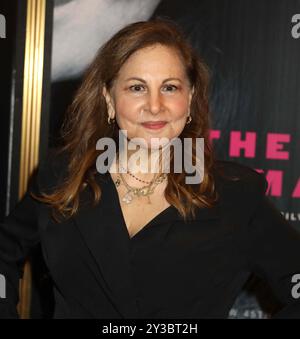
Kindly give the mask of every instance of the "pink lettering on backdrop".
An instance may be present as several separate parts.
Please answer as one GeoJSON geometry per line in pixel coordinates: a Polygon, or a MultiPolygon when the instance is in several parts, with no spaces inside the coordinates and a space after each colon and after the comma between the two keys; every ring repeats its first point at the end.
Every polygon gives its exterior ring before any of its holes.
{"type": "Polygon", "coordinates": [[[300,198],[300,177],[292,194],[293,199],[294,198],[300,198]]]}
{"type": "Polygon", "coordinates": [[[266,158],[268,159],[289,160],[289,152],[285,151],[283,151],[284,143],[289,143],[291,138],[289,134],[269,133],[267,135],[267,139],[266,158]]]}
{"type": "Polygon", "coordinates": [[[254,158],[255,156],[256,140],[256,133],[254,132],[247,132],[245,133],[245,137],[246,138],[242,139],[240,131],[232,131],[230,137],[230,144],[229,155],[232,157],[241,157],[241,151],[243,148],[244,152],[244,156],[247,158],[254,158]]]}
{"type": "Polygon", "coordinates": [[[269,184],[268,189],[266,193],[270,194],[272,196],[281,197],[282,193],[283,173],[283,171],[273,170],[269,170],[266,175],[266,178],[269,184]]]}
{"type": "MultiPolygon", "coordinates": [[[[256,147],[259,146],[256,139],[258,133],[249,131],[231,131],[229,134],[229,156],[233,158],[239,157],[242,158],[254,158],[256,154],[256,147]]],[[[265,142],[266,147],[265,151],[266,159],[271,160],[290,160],[290,153],[286,144],[290,143],[292,138],[290,134],[278,133],[266,133],[265,142]]],[[[276,197],[281,197],[283,193],[284,176],[286,179],[287,173],[281,170],[264,170],[256,169],[256,171],[264,174],[268,182],[268,187],[266,193],[268,195],[276,197]]],[[[292,198],[300,198],[300,179],[299,177],[293,190],[290,193],[292,198]]],[[[222,130],[210,130],[210,141],[222,139],[222,130]]]]}
{"type": "Polygon", "coordinates": [[[220,130],[210,130],[210,134],[209,137],[210,141],[213,141],[215,139],[220,139],[221,134],[220,130]]]}

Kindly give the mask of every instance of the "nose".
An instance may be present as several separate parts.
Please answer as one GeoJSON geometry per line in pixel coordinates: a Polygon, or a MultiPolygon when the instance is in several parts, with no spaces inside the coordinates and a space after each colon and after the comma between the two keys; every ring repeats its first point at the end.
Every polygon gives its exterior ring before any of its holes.
{"type": "Polygon", "coordinates": [[[148,108],[152,115],[156,115],[160,113],[162,108],[163,103],[162,100],[160,91],[159,90],[157,91],[151,91],[153,92],[149,93],[148,100],[148,108]]]}

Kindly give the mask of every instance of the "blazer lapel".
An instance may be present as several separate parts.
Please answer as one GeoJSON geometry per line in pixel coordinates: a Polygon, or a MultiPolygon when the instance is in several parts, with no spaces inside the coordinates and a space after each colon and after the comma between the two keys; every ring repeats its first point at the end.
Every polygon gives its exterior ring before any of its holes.
{"type": "Polygon", "coordinates": [[[120,217],[116,211],[115,204],[112,199],[112,193],[108,186],[106,181],[101,181],[101,185],[102,195],[100,203],[92,207],[85,208],[75,215],[75,222],[94,258],[102,281],[110,299],[121,316],[125,318],[137,318],[138,312],[130,273],[129,250],[129,244],[126,237],[126,234],[120,225],[120,217]]]}

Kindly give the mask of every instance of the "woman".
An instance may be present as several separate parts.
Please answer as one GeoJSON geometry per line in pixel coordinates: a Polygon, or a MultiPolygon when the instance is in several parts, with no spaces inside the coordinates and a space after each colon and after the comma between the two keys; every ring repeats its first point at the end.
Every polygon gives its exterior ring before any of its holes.
{"type": "MultiPolygon", "coordinates": [[[[1,315],[8,317],[16,316],[17,293],[22,261],[31,247],[41,242],[44,257],[54,284],[55,303],[55,318],[226,318],[234,300],[253,271],[267,280],[285,306],[276,316],[281,317],[295,317],[300,315],[300,304],[292,292],[295,274],[300,273],[300,234],[289,225],[266,197],[267,182],[263,176],[250,168],[237,163],[215,160],[209,140],[210,123],[208,97],[209,73],[204,63],[195,53],[176,24],[162,18],[147,22],[137,22],[123,28],[101,47],[74,99],[62,130],[63,146],[40,170],[27,194],[1,226],[1,271],[7,282],[7,298],[1,300],[1,315]],[[203,175],[198,183],[187,184],[187,171],[176,172],[175,167],[179,164],[175,148],[171,148],[170,158],[163,156],[171,140],[183,140],[188,138],[194,142],[188,152],[194,163],[198,158],[196,139],[204,138],[203,161],[203,175]],[[103,160],[106,150],[100,148],[99,140],[115,141],[117,152],[107,165],[103,160]],[[139,166],[132,166],[132,150],[125,144],[132,141],[139,146],[139,166]],[[154,155],[154,166],[142,171],[140,167],[154,155]],[[166,138],[162,144],[151,144],[155,138],[166,138]],[[142,140],[140,145],[135,138],[142,140]]],[[[201,165],[195,172],[201,171],[201,165]]]]}

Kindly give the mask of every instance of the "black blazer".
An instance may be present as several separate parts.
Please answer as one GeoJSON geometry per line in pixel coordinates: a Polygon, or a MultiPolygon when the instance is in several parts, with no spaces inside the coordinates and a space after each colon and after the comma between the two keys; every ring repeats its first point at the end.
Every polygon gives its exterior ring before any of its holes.
{"type": "MultiPolygon", "coordinates": [[[[263,175],[243,165],[228,161],[218,161],[217,165],[230,175],[239,175],[240,181],[230,181],[214,171],[216,186],[220,195],[220,202],[212,208],[197,209],[196,220],[190,220],[185,224],[173,205],[162,212],[130,239],[121,210],[116,189],[109,173],[96,175],[96,179],[102,189],[102,199],[96,207],[88,204],[92,197],[91,190],[85,189],[81,194],[81,204],[78,214],[60,224],[51,219],[49,207],[32,199],[28,193],[0,226],[0,273],[6,277],[7,289],[7,299],[0,299],[0,317],[17,317],[18,285],[22,270],[21,264],[31,248],[41,243],[44,258],[54,283],[55,305],[55,318],[226,318],[238,294],[253,271],[269,282],[279,299],[285,306],[277,317],[300,317],[300,300],[293,298],[291,291],[295,285],[292,281],[293,274],[300,274],[300,233],[288,223],[265,195],[267,183],[263,175]]],[[[61,179],[66,163],[58,158],[42,166],[30,189],[35,191],[52,189],[61,179]]]]}

